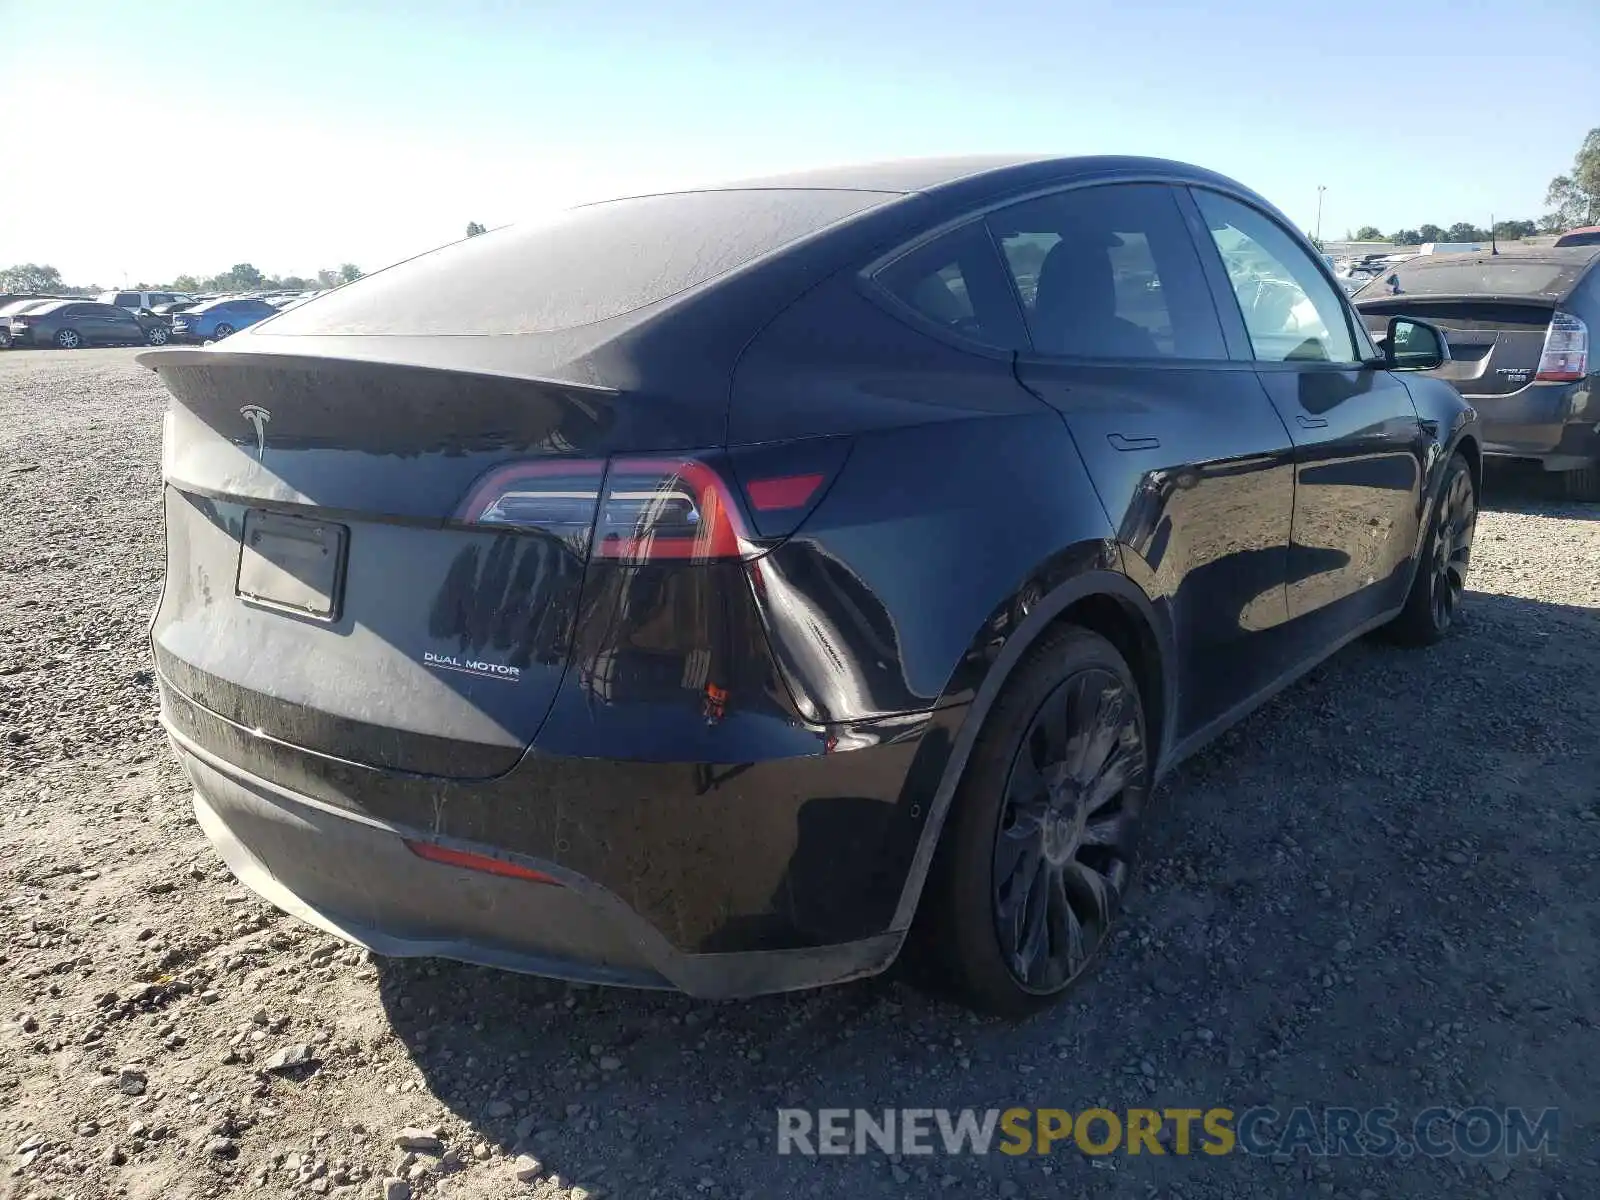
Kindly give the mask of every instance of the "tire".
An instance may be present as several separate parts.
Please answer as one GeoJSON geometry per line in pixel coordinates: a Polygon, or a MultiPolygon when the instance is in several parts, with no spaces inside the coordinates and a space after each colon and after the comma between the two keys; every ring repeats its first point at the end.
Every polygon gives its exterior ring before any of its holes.
{"type": "Polygon", "coordinates": [[[68,328],[59,329],[53,339],[55,345],[62,349],[70,350],[80,348],[83,344],[83,339],[76,329],[68,328]]]}
{"type": "Polygon", "coordinates": [[[1404,608],[1385,630],[1392,640],[1404,645],[1421,646],[1438,642],[1454,627],[1464,595],[1477,512],[1475,490],[1467,460],[1457,451],[1447,465],[1429,531],[1404,608]]]}
{"type": "Polygon", "coordinates": [[[163,325],[153,325],[146,332],[146,342],[152,346],[164,346],[170,341],[170,331],[163,325]]]}
{"type": "Polygon", "coordinates": [[[921,980],[981,1013],[1021,1019],[1054,1003],[1083,975],[1111,929],[1134,876],[1140,827],[1151,785],[1142,700],[1131,670],[1110,641],[1078,626],[1063,626],[1031,651],[1006,684],[980,731],[954,796],[913,932],[913,971],[921,980]]]}
{"type": "Polygon", "coordinates": [[[1564,494],[1568,499],[1589,502],[1600,502],[1600,463],[1592,463],[1586,467],[1562,473],[1562,482],[1564,494]]]}
{"type": "Polygon", "coordinates": [[[235,332],[235,328],[230,324],[224,322],[219,324],[214,328],[213,339],[219,341],[231,336],[235,332]]]}

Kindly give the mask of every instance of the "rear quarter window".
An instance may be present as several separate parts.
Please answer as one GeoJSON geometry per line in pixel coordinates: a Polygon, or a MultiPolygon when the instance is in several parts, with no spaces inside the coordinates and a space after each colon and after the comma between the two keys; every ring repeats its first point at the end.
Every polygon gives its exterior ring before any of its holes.
{"type": "Polygon", "coordinates": [[[448,246],[365,278],[282,315],[262,335],[333,334],[378,335],[527,334],[568,329],[616,317],[688,290],[897,196],[893,193],[808,189],[737,189],[639,197],[571,209],[527,226],[513,226],[448,246]]]}

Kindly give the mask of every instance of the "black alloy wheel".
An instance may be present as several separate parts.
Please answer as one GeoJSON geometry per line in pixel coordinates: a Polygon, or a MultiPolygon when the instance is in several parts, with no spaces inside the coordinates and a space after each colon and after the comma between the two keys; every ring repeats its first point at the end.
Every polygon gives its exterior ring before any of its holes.
{"type": "Polygon", "coordinates": [[[1432,605],[1435,625],[1444,633],[1453,624],[1463,598],[1476,522],[1476,508],[1470,475],[1467,471],[1452,472],[1440,501],[1440,516],[1433,548],[1433,572],[1432,605]]]}
{"type": "Polygon", "coordinates": [[[914,965],[929,984],[984,1012],[1020,1018],[1054,1003],[1085,970],[1107,937],[1134,878],[1140,829],[1150,788],[1150,762],[1142,699],[1130,668],[1110,642],[1085,628],[1066,626],[1047,635],[1016,668],[981,729],[952,802],[913,931],[914,965]]]}
{"type": "Polygon", "coordinates": [[[1407,645],[1429,645],[1443,638],[1456,625],[1463,603],[1477,516],[1476,492],[1467,460],[1458,452],[1449,460],[1441,486],[1429,538],[1419,555],[1413,582],[1404,607],[1386,631],[1394,640],[1407,645]]]}
{"type": "Polygon", "coordinates": [[[1144,749],[1137,695],[1107,669],[1089,668],[1075,673],[1055,687],[1033,718],[1020,744],[1007,781],[994,840],[993,900],[997,937],[1009,969],[1022,989],[1042,995],[1058,991],[1080,971],[1108,932],[1130,878],[1140,797],[1126,786],[1143,767],[1144,749]]]}

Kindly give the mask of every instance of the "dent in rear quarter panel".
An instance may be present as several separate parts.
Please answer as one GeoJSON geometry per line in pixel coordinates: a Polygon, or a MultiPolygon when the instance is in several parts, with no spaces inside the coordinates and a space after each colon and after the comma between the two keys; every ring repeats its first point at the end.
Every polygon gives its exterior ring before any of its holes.
{"type": "Polygon", "coordinates": [[[1060,420],[1052,411],[947,422],[859,435],[842,475],[798,535],[752,565],[752,579],[779,666],[802,716],[821,723],[867,720],[966,702],[981,680],[984,647],[1005,633],[1007,617],[1077,570],[1107,569],[1118,563],[1108,524],[1060,420]]]}

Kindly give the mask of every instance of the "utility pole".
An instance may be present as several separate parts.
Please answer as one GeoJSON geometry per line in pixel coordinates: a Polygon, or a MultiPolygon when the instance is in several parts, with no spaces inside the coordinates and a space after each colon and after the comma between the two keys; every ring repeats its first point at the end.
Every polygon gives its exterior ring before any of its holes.
{"type": "Polygon", "coordinates": [[[1324,194],[1327,189],[1324,185],[1318,185],[1317,190],[1317,211],[1315,239],[1320,247],[1321,243],[1321,227],[1323,203],[1323,198],[1324,194]]]}

